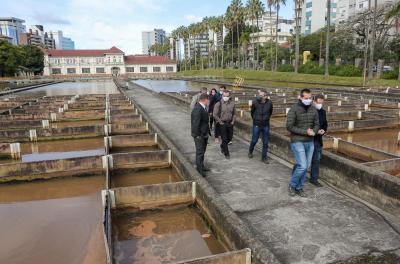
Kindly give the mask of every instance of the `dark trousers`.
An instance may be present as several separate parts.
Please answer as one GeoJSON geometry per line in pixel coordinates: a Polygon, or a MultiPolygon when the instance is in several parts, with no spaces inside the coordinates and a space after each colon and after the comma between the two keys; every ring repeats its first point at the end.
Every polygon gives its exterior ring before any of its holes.
{"type": "Polygon", "coordinates": [[[314,150],[312,158],[311,166],[310,181],[315,183],[318,182],[319,176],[320,162],[322,154],[322,150],[323,148],[321,142],[318,140],[314,140],[314,150]]]}
{"type": "Polygon", "coordinates": [[[215,138],[219,138],[221,135],[221,131],[220,133],[221,127],[220,129],[221,125],[216,122],[215,123],[215,127],[214,131],[215,135],[215,138]]]}
{"type": "Polygon", "coordinates": [[[230,155],[228,145],[229,142],[232,141],[233,137],[233,125],[230,123],[225,123],[222,125],[220,125],[220,130],[222,142],[220,146],[221,147],[221,151],[225,156],[229,156],[230,155]]]}
{"type": "Polygon", "coordinates": [[[260,136],[261,133],[262,135],[262,141],[263,145],[262,152],[262,160],[266,160],[267,158],[268,149],[269,139],[269,126],[261,127],[257,126],[253,126],[252,135],[252,140],[249,148],[249,152],[252,153],[253,153],[255,146],[257,143],[260,136]]]}
{"type": "Polygon", "coordinates": [[[203,175],[204,171],[204,158],[207,146],[207,144],[208,138],[200,137],[198,138],[194,138],[195,145],[196,151],[196,161],[197,171],[201,174],[203,175]]]}
{"type": "Polygon", "coordinates": [[[209,123],[210,131],[213,127],[214,119],[213,115],[210,115],[209,119],[209,123]]]}

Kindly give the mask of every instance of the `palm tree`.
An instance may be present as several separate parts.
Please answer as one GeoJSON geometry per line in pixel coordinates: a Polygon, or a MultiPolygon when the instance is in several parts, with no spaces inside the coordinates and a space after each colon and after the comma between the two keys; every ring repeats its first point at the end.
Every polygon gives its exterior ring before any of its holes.
{"type": "Polygon", "coordinates": [[[331,0],[327,0],[327,22],[326,41],[326,47],[325,66],[325,76],[328,77],[329,75],[329,57],[330,39],[330,33],[331,15],[331,0]]]}
{"type": "Polygon", "coordinates": [[[304,3],[304,0],[295,0],[295,6],[296,32],[296,37],[295,60],[295,73],[298,73],[299,61],[299,52],[300,54],[299,47],[300,29],[300,23],[302,7],[304,3]]]}
{"type": "MultiPolygon", "coordinates": [[[[239,40],[240,36],[239,29],[239,22],[240,24],[243,20],[243,16],[244,14],[243,9],[243,5],[241,0],[232,0],[230,7],[230,12],[232,15],[233,20],[236,25],[236,29],[237,37],[236,42],[237,40],[238,58],[238,59],[240,63],[240,59],[239,40]]],[[[233,34],[233,29],[232,32],[233,34]]]]}
{"type": "Polygon", "coordinates": [[[400,2],[396,4],[395,4],[391,10],[386,14],[386,18],[387,20],[392,18],[399,17],[400,15],[400,2]]]}
{"type": "MultiPolygon", "coordinates": [[[[272,44],[272,42],[272,24],[272,8],[275,2],[275,0],[267,0],[267,4],[269,8],[270,27],[270,33],[271,37],[270,38],[272,44]]],[[[273,53],[272,46],[271,44],[270,48],[271,70],[272,72],[273,68],[273,53]]]]}
{"type": "MultiPolygon", "coordinates": [[[[216,33],[222,33],[222,46],[221,63],[221,67],[224,68],[224,40],[223,36],[224,24],[224,18],[223,16],[219,16],[218,18],[217,16],[215,23],[215,27],[216,33]]],[[[217,61],[218,59],[218,51],[219,47],[217,45],[217,61]]]]}
{"type": "Polygon", "coordinates": [[[224,25],[230,30],[231,36],[231,62],[233,65],[234,61],[233,51],[234,41],[234,33],[233,35],[234,25],[233,16],[231,11],[231,7],[229,6],[226,12],[224,19],[224,25]]]}
{"type": "Polygon", "coordinates": [[[279,15],[280,5],[286,5],[286,0],[275,0],[276,16],[276,36],[275,43],[276,41],[275,50],[275,65],[274,70],[277,71],[278,63],[278,50],[279,46],[278,39],[278,31],[279,19],[279,15]]]}
{"type": "Polygon", "coordinates": [[[193,24],[190,24],[188,28],[189,36],[188,43],[189,41],[188,50],[190,62],[190,69],[191,71],[192,62],[191,45],[190,40],[193,39],[194,41],[194,46],[193,50],[194,52],[194,56],[195,66],[197,70],[197,63],[196,46],[196,40],[195,36],[197,33],[196,24],[192,23],[193,24]]]}
{"type": "Polygon", "coordinates": [[[373,78],[373,70],[374,58],[375,44],[376,36],[377,18],[377,4],[378,6],[377,0],[375,0],[374,3],[375,4],[374,9],[373,16],[372,31],[372,35],[370,45],[370,49],[369,68],[368,78],[371,79],[373,78]]]}
{"type": "MultiPolygon", "coordinates": [[[[204,17],[201,23],[202,25],[203,30],[204,28],[203,34],[204,32],[208,35],[211,28],[211,24],[212,24],[213,17],[204,17]]],[[[208,36],[207,40],[208,39],[207,43],[208,45],[208,50],[207,54],[208,60],[208,67],[206,68],[210,67],[211,62],[210,61],[211,43],[208,36]]],[[[214,32],[213,34],[213,40],[214,38],[214,32]]]]}
{"type": "MultiPolygon", "coordinates": [[[[183,38],[183,42],[184,44],[188,41],[189,37],[189,31],[187,27],[183,26],[182,26],[180,30],[181,32],[181,37],[183,38]]],[[[187,54],[188,54],[187,50],[184,50],[185,62],[185,72],[187,69],[187,54]]],[[[190,46],[189,44],[188,46],[190,46]]]]}
{"type": "MultiPolygon", "coordinates": [[[[259,0],[248,0],[246,7],[247,14],[251,20],[252,24],[252,33],[254,38],[254,21],[256,18],[257,28],[258,30],[258,19],[261,12],[262,15],[264,8],[264,7],[263,3],[259,0]]],[[[253,54],[252,58],[253,62],[253,66],[254,68],[255,54],[255,44],[253,40],[252,43],[253,54]]],[[[258,55],[257,57],[257,62],[258,60],[258,55]]]]}

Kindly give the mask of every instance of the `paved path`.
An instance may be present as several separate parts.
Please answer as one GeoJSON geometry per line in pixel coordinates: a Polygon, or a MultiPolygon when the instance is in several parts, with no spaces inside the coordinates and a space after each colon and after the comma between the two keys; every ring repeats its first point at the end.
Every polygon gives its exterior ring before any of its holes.
{"type": "MultiPolygon", "coordinates": [[[[228,162],[219,153],[219,148],[213,141],[209,146],[206,155],[206,164],[211,168],[211,172],[207,175],[207,180],[239,216],[243,221],[247,223],[257,237],[284,263],[328,263],[375,251],[386,251],[400,249],[400,236],[392,230],[386,222],[378,215],[364,206],[327,188],[315,188],[307,184],[305,189],[309,197],[305,198],[296,197],[292,198],[287,195],[287,187],[291,169],[275,160],[269,165],[265,165],[259,161],[260,153],[255,153],[255,157],[251,161],[247,157],[248,145],[235,138],[231,150],[231,158],[228,162]]],[[[138,87],[129,90],[128,95],[135,97],[138,103],[165,134],[190,161],[194,163],[194,144],[190,134],[190,114],[171,102],[138,87]]]]}

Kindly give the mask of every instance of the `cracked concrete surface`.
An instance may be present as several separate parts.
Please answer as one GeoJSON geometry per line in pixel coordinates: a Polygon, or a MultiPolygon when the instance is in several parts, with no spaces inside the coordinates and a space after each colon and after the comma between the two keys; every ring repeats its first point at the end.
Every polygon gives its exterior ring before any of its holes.
{"type": "MultiPolygon", "coordinates": [[[[206,165],[211,169],[206,179],[225,200],[230,206],[251,229],[256,237],[284,263],[330,263],[376,252],[392,251],[398,256],[400,245],[400,237],[380,216],[363,205],[354,201],[327,188],[316,188],[307,184],[304,190],[308,193],[308,198],[288,197],[287,188],[291,169],[275,160],[271,160],[271,164],[267,165],[260,162],[260,153],[256,153],[251,161],[247,158],[248,146],[240,140],[235,139],[230,147],[231,153],[231,159],[227,161],[224,157],[219,154],[219,146],[211,139],[206,154],[206,165]]],[[[150,117],[186,157],[194,164],[195,153],[193,140],[190,134],[190,114],[171,102],[147,90],[135,86],[127,93],[132,96],[150,117]]]]}

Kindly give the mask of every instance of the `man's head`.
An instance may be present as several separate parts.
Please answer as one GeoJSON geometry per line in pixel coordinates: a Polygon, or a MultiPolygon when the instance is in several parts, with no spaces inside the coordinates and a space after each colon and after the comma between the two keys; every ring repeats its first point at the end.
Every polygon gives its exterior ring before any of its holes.
{"type": "Polygon", "coordinates": [[[223,97],[222,98],[224,102],[229,101],[230,97],[230,91],[226,90],[223,92],[223,97]]]}
{"type": "Polygon", "coordinates": [[[206,87],[202,87],[200,91],[200,94],[207,94],[208,90],[206,87]]]}
{"type": "Polygon", "coordinates": [[[226,87],[224,85],[220,85],[219,88],[220,95],[221,93],[222,95],[225,90],[226,92],[226,87]]]}
{"type": "Polygon", "coordinates": [[[209,98],[207,94],[206,93],[202,93],[199,98],[199,102],[206,106],[208,106],[209,102],[209,98]]]}
{"type": "Polygon", "coordinates": [[[302,89],[300,93],[300,99],[304,105],[309,106],[307,105],[311,105],[312,101],[312,94],[310,89],[302,89]]]}
{"type": "Polygon", "coordinates": [[[322,94],[318,94],[314,96],[314,105],[318,110],[322,108],[324,101],[325,98],[324,97],[322,94]]]}

